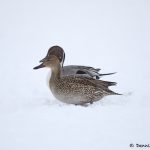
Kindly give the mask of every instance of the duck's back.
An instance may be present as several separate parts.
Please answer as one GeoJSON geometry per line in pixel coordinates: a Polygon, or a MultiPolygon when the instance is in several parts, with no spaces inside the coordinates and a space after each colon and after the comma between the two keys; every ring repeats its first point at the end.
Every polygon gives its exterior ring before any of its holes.
{"type": "Polygon", "coordinates": [[[61,70],[61,75],[64,76],[76,75],[80,76],[87,77],[95,79],[100,79],[102,76],[115,74],[117,72],[109,73],[105,73],[103,74],[99,73],[100,69],[99,68],[95,68],[86,66],[70,65],[68,66],[64,66],[61,70]]]}
{"type": "Polygon", "coordinates": [[[64,66],[62,69],[62,73],[61,74],[62,76],[79,75],[89,77],[95,78],[99,78],[100,75],[99,72],[100,69],[96,69],[92,67],[84,66],[70,65],[68,66],[64,66]]]}

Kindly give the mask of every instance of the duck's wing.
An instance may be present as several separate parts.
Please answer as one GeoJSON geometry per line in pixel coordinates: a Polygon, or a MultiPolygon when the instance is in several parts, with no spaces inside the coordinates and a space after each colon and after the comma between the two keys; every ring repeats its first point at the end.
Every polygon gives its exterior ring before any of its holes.
{"type": "Polygon", "coordinates": [[[64,66],[62,69],[62,76],[75,75],[79,75],[88,77],[92,78],[96,79],[94,78],[98,79],[103,76],[108,75],[116,74],[114,73],[116,72],[112,73],[102,74],[99,73],[100,69],[99,68],[95,68],[87,66],[80,66],[74,65],[70,65],[68,66],[64,66]]]}
{"type": "Polygon", "coordinates": [[[105,93],[107,95],[122,95],[122,94],[117,93],[109,89],[110,86],[113,86],[118,84],[115,82],[100,80],[98,80],[87,77],[80,77],[83,78],[85,81],[85,79],[89,81],[88,82],[86,81],[89,85],[89,83],[93,83],[93,84],[97,89],[97,91],[101,93],[105,93]]]}
{"type": "Polygon", "coordinates": [[[90,87],[91,89],[94,88],[96,92],[103,93],[107,95],[121,95],[121,94],[114,92],[109,89],[109,86],[112,86],[117,84],[116,82],[112,82],[108,81],[98,80],[91,78],[83,76],[74,75],[74,76],[72,75],[70,76],[64,76],[62,77],[62,81],[64,81],[69,85],[73,86],[87,88],[85,87],[90,87]]]}

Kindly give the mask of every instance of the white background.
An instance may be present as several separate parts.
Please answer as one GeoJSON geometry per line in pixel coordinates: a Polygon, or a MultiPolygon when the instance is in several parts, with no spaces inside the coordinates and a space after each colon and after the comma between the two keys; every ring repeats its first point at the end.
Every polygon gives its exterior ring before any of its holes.
{"type": "Polygon", "coordinates": [[[86,150],[98,150],[102,149],[109,150],[131,149],[129,143],[137,144],[150,144],[150,136],[149,131],[150,123],[149,119],[150,109],[150,70],[149,68],[150,62],[150,1],[148,0],[87,0],[88,1],[50,0],[34,1],[26,0],[23,1],[17,0],[12,1],[8,0],[1,0],[0,3],[0,95],[0,150],[57,150],[70,149],[75,150],[79,149],[86,150]],[[105,80],[118,82],[117,87],[111,87],[114,91],[125,94],[122,96],[109,96],[94,104],[88,107],[84,107],[64,104],[56,100],[52,95],[46,83],[46,77],[49,69],[43,69],[35,71],[32,68],[37,65],[39,60],[45,56],[49,47],[54,45],[58,45],[64,48],[66,55],[65,65],[75,64],[92,66],[97,68],[100,67],[102,73],[113,72],[117,72],[117,74],[103,78],[105,80]]]}

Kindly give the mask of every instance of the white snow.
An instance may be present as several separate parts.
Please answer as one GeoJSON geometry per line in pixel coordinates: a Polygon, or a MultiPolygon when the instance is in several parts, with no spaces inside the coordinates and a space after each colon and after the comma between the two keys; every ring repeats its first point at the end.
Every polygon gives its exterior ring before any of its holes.
{"type": "Polygon", "coordinates": [[[40,1],[20,1],[16,0],[12,1],[5,0],[0,2],[0,70],[0,134],[0,150],[70,150],[101,150],[99,149],[108,150],[125,150],[132,149],[129,144],[134,144],[134,149],[138,149],[135,144],[150,144],[150,122],[149,118],[150,110],[150,72],[149,68],[150,62],[150,1],[146,0],[112,0],[75,1],[59,0],[54,1],[50,0],[40,1]],[[45,56],[49,47],[54,45],[58,45],[64,48],[66,55],[65,65],[87,65],[101,68],[103,73],[118,71],[117,74],[102,78],[105,80],[118,82],[118,86],[112,87],[114,91],[125,94],[122,96],[109,96],[87,107],[77,106],[64,104],[56,100],[52,95],[46,84],[46,77],[48,73],[48,69],[33,70],[32,68],[37,65],[39,60],[45,56]]]}

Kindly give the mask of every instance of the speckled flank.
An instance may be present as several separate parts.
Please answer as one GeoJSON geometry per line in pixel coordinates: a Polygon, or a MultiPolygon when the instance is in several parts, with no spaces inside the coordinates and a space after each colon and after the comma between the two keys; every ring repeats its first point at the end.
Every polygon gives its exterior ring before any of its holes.
{"type": "Polygon", "coordinates": [[[50,83],[50,88],[55,90],[51,92],[60,100],[67,103],[80,104],[88,103],[92,103],[95,101],[99,100],[105,96],[110,95],[115,95],[118,94],[108,89],[108,83],[110,83],[111,82],[104,81],[103,85],[102,82],[97,83],[94,81],[101,81],[83,77],[70,76],[67,76],[59,79],[55,80],[55,85],[50,83]]]}

